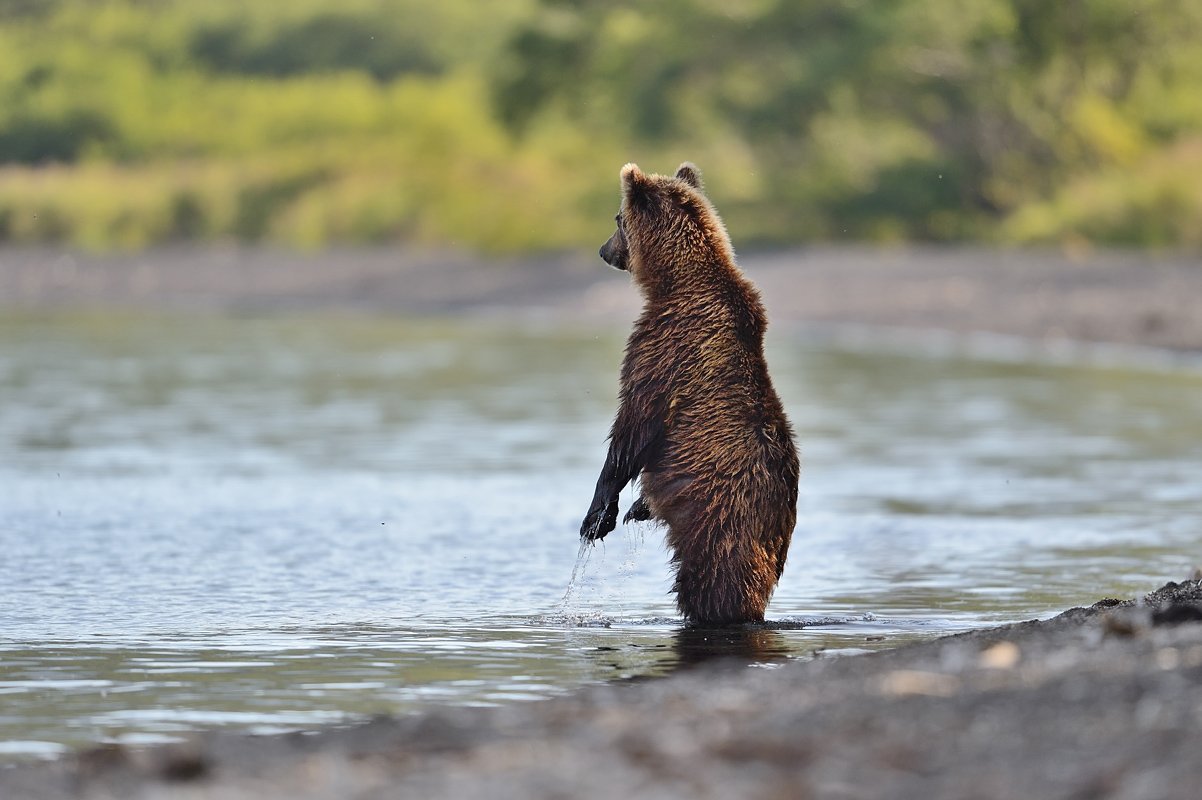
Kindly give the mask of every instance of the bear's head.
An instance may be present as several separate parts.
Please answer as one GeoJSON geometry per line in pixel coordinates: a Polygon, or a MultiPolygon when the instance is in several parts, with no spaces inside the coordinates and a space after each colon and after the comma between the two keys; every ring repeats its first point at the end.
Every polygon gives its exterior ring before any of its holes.
{"type": "Polygon", "coordinates": [[[675,278],[686,272],[695,273],[719,265],[733,265],[733,253],[723,224],[703,192],[700,174],[694,165],[685,161],[673,176],[649,175],[643,173],[636,164],[628,163],[621,170],[622,201],[615,232],[599,251],[601,258],[615,268],[629,271],[645,292],[656,294],[669,289],[675,278]]]}

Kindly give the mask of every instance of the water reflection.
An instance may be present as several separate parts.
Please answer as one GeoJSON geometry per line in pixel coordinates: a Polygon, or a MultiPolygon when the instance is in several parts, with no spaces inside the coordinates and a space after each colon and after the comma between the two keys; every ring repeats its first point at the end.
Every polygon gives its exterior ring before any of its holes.
{"type": "Polygon", "coordinates": [[[700,628],[690,626],[679,629],[673,636],[673,646],[679,667],[685,668],[718,661],[747,664],[762,664],[784,660],[794,653],[795,648],[777,631],[759,626],[743,626],[724,628],[700,628]]]}

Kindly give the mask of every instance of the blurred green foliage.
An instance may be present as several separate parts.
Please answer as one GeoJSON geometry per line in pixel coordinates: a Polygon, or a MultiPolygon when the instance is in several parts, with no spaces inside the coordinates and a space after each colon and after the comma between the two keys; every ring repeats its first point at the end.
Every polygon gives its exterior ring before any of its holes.
{"type": "Polygon", "coordinates": [[[740,245],[828,239],[1078,242],[1202,248],[1202,5],[1194,0],[834,0],[822,4],[776,0],[516,0],[482,5],[464,0],[268,0],[257,4],[238,0],[0,0],[0,241],[67,241],[86,248],[134,248],[161,241],[236,238],[316,247],[332,242],[396,241],[510,251],[587,245],[606,236],[616,201],[617,168],[628,159],[663,172],[687,158],[699,163],[740,245]]]}

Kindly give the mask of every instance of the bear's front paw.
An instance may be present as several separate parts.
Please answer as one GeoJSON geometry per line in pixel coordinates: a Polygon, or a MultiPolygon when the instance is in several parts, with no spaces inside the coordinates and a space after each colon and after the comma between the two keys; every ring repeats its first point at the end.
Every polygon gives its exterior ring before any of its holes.
{"type": "Polygon", "coordinates": [[[645,499],[641,495],[631,507],[623,518],[623,525],[634,521],[645,521],[652,518],[652,513],[645,499]]]}
{"type": "Polygon", "coordinates": [[[616,527],[618,508],[618,498],[612,498],[602,506],[594,505],[586,515],[580,529],[581,538],[589,541],[593,541],[603,538],[616,527]]]}

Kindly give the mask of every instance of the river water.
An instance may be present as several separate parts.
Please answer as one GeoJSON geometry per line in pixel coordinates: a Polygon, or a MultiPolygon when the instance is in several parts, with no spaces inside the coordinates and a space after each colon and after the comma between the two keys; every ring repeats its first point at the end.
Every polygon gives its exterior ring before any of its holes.
{"type": "Polygon", "coordinates": [[[774,329],[769,354],[775,381],[798,431],[804,463],[799,522],[787,568],[764,628],[721,635],[680,630],[660,531],[648,525],[620,528],[579,564],[576,532],[602,461],[622,344],[620,331],[568,331],[550,326],[332,317],[264,319],[121,316],[4,317],[0,322],[0,759],[47,757],[100,741],[156,742],[217,725],[269,733],[448,704],[496,704],[546,697],[595,682],[664,674],[719,651],[767,666],[785,659],[878,648],[973,627],[1043,616],[1106,596],[1135,596],[1202,560],[1202,372],[1140,364],[1049,363],[947,347],[913,351],[830,344],[774,329]]]}

